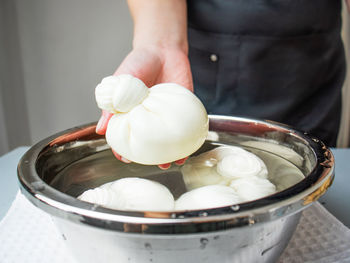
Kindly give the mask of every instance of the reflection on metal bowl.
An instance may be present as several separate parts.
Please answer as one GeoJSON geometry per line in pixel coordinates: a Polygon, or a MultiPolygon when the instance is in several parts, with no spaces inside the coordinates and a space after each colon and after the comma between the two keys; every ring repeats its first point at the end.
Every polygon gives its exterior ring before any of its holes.
{"type": "Polygon", "coordinates": [[[309,135],[277,123],[251,119],[212,115],[210,119],[210,134],[206,143],[195,154],[202,152],[217,145],[237,145],[257,153],[267,164],[268,168],[274,176],[269,179],[277,185],[278,192],[263,198],[242,204],[203,210],[167,212],[133,211],[118,211],[78,200],[76,197],[86,190],[123,177],[142,177],[158,181],[167,186],[176,198],[186,191],[185,183],[178,167],[174,166],[167,171],[163,171],[154,166],[146,166],[135,164],[123,164],[115,159],[103,137],[94,133],[95,123],[82,126],[67,130],[44,140],[32,147],[23,157],[18,166],[18,174],[22,191],[29,200],[41,209],[52,215],[54,222],[64,235],[66,243],[79,262],[230,262],[275,262],[287,245],[298,223],[302,210],[320,197],[329,187],[334,176],[334,159],[332,153],[323,143],[309,135]],[[290,164],[277,165],[268,159],[268,155],[274,155],[290,164]],[[291,165],[296,167],[299,172],[297,177],[292,175],[291,165]]]}

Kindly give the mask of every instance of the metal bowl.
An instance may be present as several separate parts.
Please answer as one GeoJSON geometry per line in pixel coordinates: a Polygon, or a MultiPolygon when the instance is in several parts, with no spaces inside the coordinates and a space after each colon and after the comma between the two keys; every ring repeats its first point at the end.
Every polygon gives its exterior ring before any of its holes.
{"type": "MultiPolygon", "coordinates": [[[[208,139],[211,143],[233,144],[272,153],[286,159],[298,168],[305,176],[282,190],[270,196],[242,204],[212,209],[174,212],[120,211],[110,209],[78,200],[76,197],[85,190],[125,176],[153,177],[163,181],[165,185],[178,184],[173,192],[175,197],[185,191],[179,180],[179,168],[175,167],[165,172],[154,166],[145,166],[134,164],[123,164],[114,158],[104,138],[95,133],[95,123],[85,125],[70,129],[43,140],[32,147],[23,157],[18,166],[18,175],[22,192],[32,203],[52,216],[64,239],[78,261],[87,262],[275,262],[286,247],[300,219],[301,211],[321,196],[331,184],[334,177],[334,159],[330,150],[319,140],[307,134],[274,122],[242,118],[211,115],[210,120],[210,133],[208,139]],[[296,159],[284,154],[287,147],[298,157],[296,159]]],[[[279,177],[289,177],[287,172],[279,177]]],[[[197,152],[206,150],[205,147],[197,152]]]]}

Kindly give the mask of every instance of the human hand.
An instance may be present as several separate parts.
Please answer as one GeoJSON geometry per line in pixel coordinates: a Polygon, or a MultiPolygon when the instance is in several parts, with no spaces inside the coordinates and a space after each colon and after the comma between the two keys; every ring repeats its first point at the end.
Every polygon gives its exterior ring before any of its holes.
{"type": "MultiPolygon", "coordinates": [[[[157,47],[152,46],[150,47],[144,47],[135,49],[131,51],[114,74],[114,75],[129,74],[140,79],[149,87],[160,83],[171,82],[181,85],[192,91],[193,91],[192,76],[189,61],[186,53],[180,49],[174,48],[164,48],[159,46],[157,47]]],[[[102,115],[96,127],[96,133],[103,135],[106,133],[108,123],[113,114],[106,111],[102,111],[102,115]]],[[[113,151],[116,158],[126,163],[130,163],[131,162],[113,151]]],[[[169,169],[172,164],[169,163],[165,164],[160,164],[158,168],[165,169],[169,169]]],[[[175,161],[176,164],[181,165],[185,162],[187,158],[175,161]]]]}

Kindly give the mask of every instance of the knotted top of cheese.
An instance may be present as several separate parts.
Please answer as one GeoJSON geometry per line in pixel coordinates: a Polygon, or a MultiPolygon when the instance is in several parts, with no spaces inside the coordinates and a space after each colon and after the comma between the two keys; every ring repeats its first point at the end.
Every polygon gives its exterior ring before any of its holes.
{"type": "Polygon", "coordinates": [[[216,184],[225,185],[229,185],[231,181],[235,179],[256,176],[262,178],[267,178],[268,172],[267,168],[263,161],[257,156],[252,153],[247,151],[242,148],[234,146],[221,146],[194,157],[191,157],[181,169],[187,190],[191,190],[202,186],[216,184]]]}
{"type": "MultiPolygon", "coordinates": [[[[230,187],[239,198],[239,202],[244,202],[254,200],[272,194],[276,192],[276,187],[268,179],[268,171],[266,165],[258,156],[239,147],[233,146],[221,146],[203,153],[197,156],[190,158],[181,169],[187,190],[193,190],[187,193],[197,193],[194,191],[210,186],[223,186],[230,187]]],[[[196,194],[191,199],[199,196],[196,194]]]]}
{"type": "Polygon", "coordinates": [[[110,120],[106,132],[106,139],[111,148],[120,155],[134,162],[149,165],[166,163],[187,157],[198,149],[204,142],[208,132],[208,117],[205,108],[198,98],[191,92],[185,88],[175,83],[162,83],[149,88],[140,80],[130,75],[122,75],[118,76],[110,76],[104,79],[96,88],[95,93],[98,106],[102,109],[115,114],[110,120]]]}
{"type": "Polygon", "coordinates": [[[268,172],[266,166],[262,160],[254,154],[247,151],[242,148],[234,146],[221,146],[214,149],[191,158],[186,164],[184,168],[189,167],[193,169],[200,169],[204,168],[207,169],[211,167],[215,169],[217,174],[230,179],[251,176],[258,176],[266,179],[268,172]]]}
{"type": "Polygon", "coordinates": [[[224,177],[235,178],[239,177],[256,176],[267,177],[267,170],[265,165],[262,160],[255,155],[241,148],[235,147],[221,147],[216,150],[221,151],[219,159],[217,165],[217,172],[224,177]]]}
{"type": "Polygon", "coordinates": [[[123,113],[127,112],[131,110],[136,106],[140,104],[148,95],[149,91],[146,85],[140,80],[130,75],[122,75],[117,77],[115,76],[109,76],[103,79],[100,84],[98,84],[95,90],[95,94],[97,103],[99,108],[106,110],[112,113],[123,113]]]}

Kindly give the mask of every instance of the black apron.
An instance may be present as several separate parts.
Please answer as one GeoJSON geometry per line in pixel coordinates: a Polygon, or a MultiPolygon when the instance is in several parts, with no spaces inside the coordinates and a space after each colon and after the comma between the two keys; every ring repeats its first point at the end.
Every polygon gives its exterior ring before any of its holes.
{"type": "Polygon", "coordinates": [[[340,124],[341,106],[341,93],[345,72],[345,56],[340,34],[341,24],[341,0],[188,0],[189,52],[195,92],[203,102],[209,113],[250,117],[278,121],[308,132],[321,139],[329,146],[335,146],[340,124]]]}

